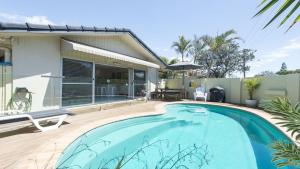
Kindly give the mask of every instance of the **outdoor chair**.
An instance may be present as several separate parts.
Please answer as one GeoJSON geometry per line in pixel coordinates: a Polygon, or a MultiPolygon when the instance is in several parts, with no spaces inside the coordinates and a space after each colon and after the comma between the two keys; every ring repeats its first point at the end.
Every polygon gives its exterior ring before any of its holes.
{"type": "Polygon", "coordinates": [[[0,125],[11,123],[18,122],[26,120],[30,120],[36,128],[43,132],[46,131],[54,129],[56,129],[62,124],[69,113],[67,110],[61,109],[56,109],[52,110],[47,110],[34,112],[26,113],[21,113],[20,111],[14,110],[6,111],[1,115],[0,116],[0,125]],[[56,119],[58,120],[56,124],[48,126],[41,126],[40,123],[42,121],[46,121],[53,120],[56,119]]]}
{"type": "Polygon", "coordinates": [[[207,97],[208,94],[205,92],[205,87],[201,86],[199,88],[198,86],[195,90],[194,95],[194,99],[196,102],[197,98],[204,98],[204,99],[206,103],[207,97]]]}

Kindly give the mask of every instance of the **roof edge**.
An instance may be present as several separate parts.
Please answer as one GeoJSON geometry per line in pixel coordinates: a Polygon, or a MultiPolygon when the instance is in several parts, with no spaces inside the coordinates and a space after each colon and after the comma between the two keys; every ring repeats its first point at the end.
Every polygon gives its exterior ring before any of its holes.
{"type": "Polygon", "coordinates": [[[80,33],[93,32],[97,33],[98,32],[120,32],[127,33],[146,49],[149,52],[159,61],[166,67],[167,66],[156,53],[149,48],[134,32],[129,29],[125,28],[106,28],[108,27],[100,28],[95,26],[91,27],[83,26],[76,26],[66,25],[62,26],[54,25],[44,25],[27,23],[23,24],[17,23],[8,23],[0,22],[0,32],[10,31],[23,32],[45,32],[49,31],[49,33],[60,32],[76,32],[80,33]]]}

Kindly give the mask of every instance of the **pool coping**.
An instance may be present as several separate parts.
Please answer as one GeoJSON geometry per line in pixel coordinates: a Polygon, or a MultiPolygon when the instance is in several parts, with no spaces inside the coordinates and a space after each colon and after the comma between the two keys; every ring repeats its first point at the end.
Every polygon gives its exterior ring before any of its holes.
{"type": "Polygon", "coordinates": [[[155,106],[155,111],[151,112],[146,112],[131,114],[122,115],[103,119],[100,119],[82,126],[67,134],[63,137],[51,139],[45,143],[41,144],[35,151],[20,159],[16,168],[36,168],[39,166],[43,166],[44,169],[55,168],[57,162],[61,154],[67,146],[73,142],[77,138],[83,134],[97,127],[103,126],[103,125],[118,121],[139,117],[143,117],[163,114],[166,113],[165,107],[166,105],[187,103],[196,104],[213,105],[227,107],[242,110],[251,113],[260,117],[267,121],[277,128],[282,132],[289,138],[297,144],[295,137],[291,137],[291,132],[286,132],[287,128],[279,126],[280,125],[276,124],[280,120],[273,119],[272,115],[262,110],[241,106],[228,103],[201,102],[197,101],[179,101],[175,102],[162,102],[155,106]]]}

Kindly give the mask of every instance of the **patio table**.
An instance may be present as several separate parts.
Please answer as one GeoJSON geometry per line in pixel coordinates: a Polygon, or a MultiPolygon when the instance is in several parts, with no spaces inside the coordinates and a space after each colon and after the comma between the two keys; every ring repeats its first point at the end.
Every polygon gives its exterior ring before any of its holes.
{"type": "Polygon", "coordinates": [[[161,99],[163,99],[167,96],[170,95],[168,96],[172,95],[175,96],[173,95],[177,95],[178,99],[180,96],[180,98],[184,98],[182,97],[183,95],[183,91],[185,90],[181,89],[169,89],[161,88],[157,88],[155,92],[153,92],[153,95],[158,95],[157,97],[161,99]]]}
{"type": "Polygon", "coordinates": [[[182,94],[182,90],[181,89],[177,90],[179,89],[167,89],[162,92],[164,94],[161,94],[165,97],[163,98],[166,99],[171,96],[171,97],[173,96],[177,97],[176,98],[177,101],[179,99],[181,94],[182,94]]]}

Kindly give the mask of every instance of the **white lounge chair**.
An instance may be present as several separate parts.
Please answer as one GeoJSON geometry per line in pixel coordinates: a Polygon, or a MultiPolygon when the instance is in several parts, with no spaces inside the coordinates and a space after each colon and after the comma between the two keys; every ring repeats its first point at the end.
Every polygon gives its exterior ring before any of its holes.
{"type": "Polygon", "coordinates": [[[201,87],[197,87],[195,90],[194,95],[194,100],[197,100],[197,98],[204,98],[204,99],[206,103],[207,97],[207,93],[205,91],[205,87],[199,86],[201,87]]]}
{"type": "Polygon", "coordinates": [[[6,111],[10,113],[15,113],[11,115],[0,115],[0,125],[3,124],[11,123],[19,121],[28,120],[28,119],[31,120],[35,127],[36,127],[42,132],[54,129],[57,129],[63,122],[67,116],[68,116],[69,112],[63,109],[57,109],[53,110],[47,110],[34,112],[26,113],[15,114],[20,112],[16,111],[6,111]],[[54,125],[44,127],[40,125],[41,120],[42,121],[53,120],[58,118],[58,122],[54,125]]]}

